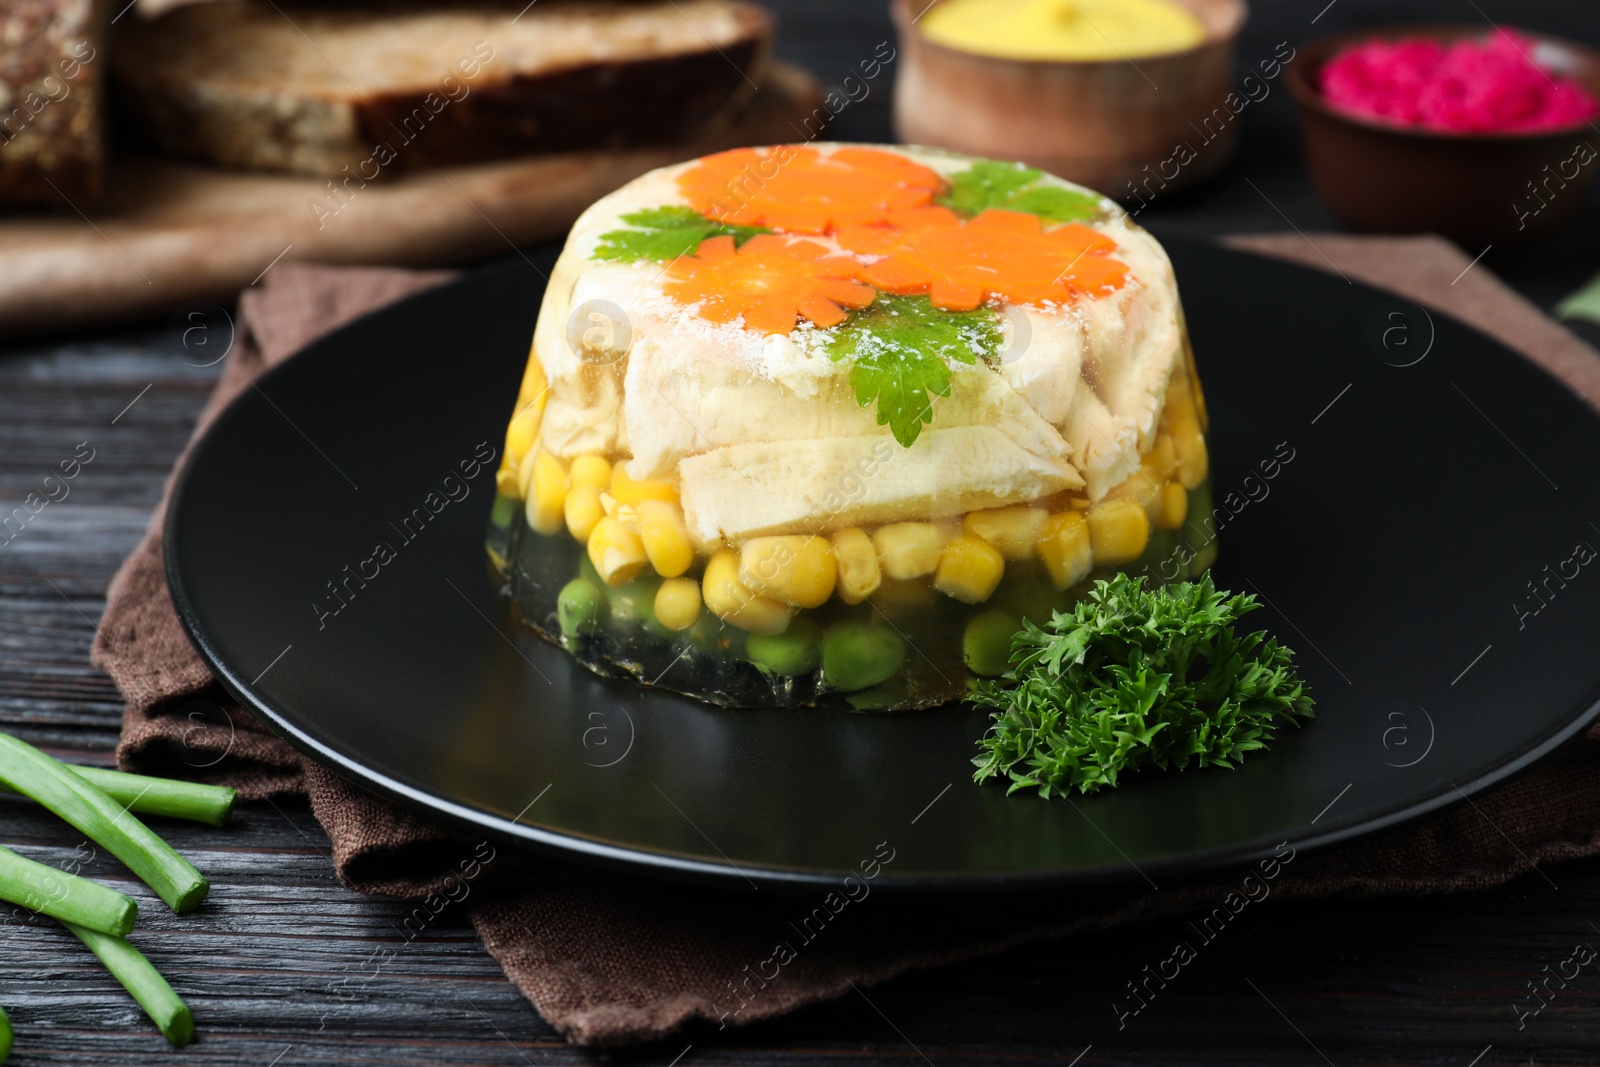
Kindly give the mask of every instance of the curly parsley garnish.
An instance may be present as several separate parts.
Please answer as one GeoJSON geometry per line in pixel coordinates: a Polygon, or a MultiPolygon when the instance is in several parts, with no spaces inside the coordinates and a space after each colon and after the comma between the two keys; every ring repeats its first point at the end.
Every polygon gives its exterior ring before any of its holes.
{"type": "Polygon", "coordinates": [[[950,189],[938,202],[961,214],[971,216],[991,207],[1033,214],[1053,222],[1085,221],[1102,213],[1102,199],[1096,195],[1042,183],[1043,171],[1020,164],[981,159],[974,162],[970,168],[953,176],[950,189]]]}
{"type": "Polygon", "coordinates": [[[1252,595],[1230,595],[1216,590],[1208,573],[1198,580],[1146,591],[1141,579],[1122,574],[1099,582],[1070,613],[1056,612],[1045,629],[1027,621],[1013,640],[1012,669],[1001,679],[982,683],[973,700],[996,711],[993,726],[981,741],[974,780],[1008,777],[1011,792],[1035,787],[1043,797],[1117,786],[1119,773],[1141,767],[1234,766],[1246,753],[1266,747],[1278,726],[1312,716],[1312,701],[1292,666],[1292,653],[1262,632],[1237,637],[1232,624],[1259,606],[1252,595]]]}
{"type": "Polygon", "coordinates": [[[635,228],[611,231],[602,235],[592,257],[598,260],[629,261],[646,260],[667,261],[694,252],[705,239],[732,234],[736,244],[742,244],[752,236],[770,231],[762,227],[735,226],[719,223],[686,206],[662,206],[622,215],[620,220],[635,228]]]}
{"type": "Polygon", "coordinates": [[[932,398],[949,396],[951,379],[950,361],[970,365],[999,351],[1001,338],[998,314],[986,308],[968,312],[946,312],[934,308],[926,296],[897,296],[881,293],[870,307],[854,313],[837,330],[825,349],[832,360],[853,359],[849,380],[862,407],[876,405],[878,425],[888,425],[897,442],[910,448],[924,425],[932,421],[932,398]]]}

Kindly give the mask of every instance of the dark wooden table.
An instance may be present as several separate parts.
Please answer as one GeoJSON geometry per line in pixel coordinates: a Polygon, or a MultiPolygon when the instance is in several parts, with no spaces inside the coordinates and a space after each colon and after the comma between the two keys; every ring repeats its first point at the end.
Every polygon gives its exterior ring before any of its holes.
{"type": "MultiPolygon", "coordinates": [[[[707,1026],[620,1060],[668,1063],[861,1063],[1484,1064],[1600,1063],[1600,977],[1585,974],[1521,1028],[1514,1005],[1579,942],[1600,940],[1600,860],[1562,865],[1490,891],[1444,897],[1285,904],[1250,909],[1120,1032],[1111,1008],[1125,981],[1187,934],[1181,917],[1019,950],[981,962],[917,973],[778,1021],[720,1033],[707,1026]]],[[[176,918],[63,825],[22,802],[0,799],[0,842],[112,883],[140,898],[148,953],[195,1010],[203,1038],[175,1055],[106,973],[54,924],[0,912],[0,997],[19,1032],[14,1064],[502,1064],[586,1062],[594,1055],[566,1046],[507,982],[457,914],[408,941],[399,930],[405,907],[343,890],[330,873],[327,839],[302,803],[250,804],[226,832],[163,823],[161,831],[213,878],[213,897],[200,914],[176,918]],[[380,945],[396,954],[376,977],[340,986],[380,945]]],[[[81,441],[92,441],[97,456],[64,501],[51,505],[0,551],[0,726],[76,762],[109,763],[121,711],[117,691],[86,659],[108,580],[137,537],[217,371],[189,366],[171,331],[153,322],[106,334],[0,342],[0,499],[6,512],[81,441]]],[[[1160,231],[1196,234],[1332,228],[1303,175],[1292,110],[1280,85],[1243,115],[1245,146],[1230,172],[1205,188],[1157,200],[1141,218],[1160,231]]],[[[1600,9],[1552,0],[1259,0],[1239,53],[1242,67],[1270,55],[1277,44],[1380,21],[1499,19],[1600,44],[1600,9]]],[[[785,17],[781,51],[837,83],[890,34],[881,0],[773,3],[785,17]]],[[[1592,198],[1571,232],[1528,253],[1490,252],[1483,262],[1544,308],[1600,270],[1600,202],[1592,198]]],[[[888,79],[838,117],[839,137],[888,138],[888,79]]]]}

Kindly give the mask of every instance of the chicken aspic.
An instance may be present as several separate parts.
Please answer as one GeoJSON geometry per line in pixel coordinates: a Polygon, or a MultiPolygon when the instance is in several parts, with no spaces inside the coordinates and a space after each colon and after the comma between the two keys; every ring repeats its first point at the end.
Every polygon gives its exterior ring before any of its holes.
{"type": "Polygon", "coordinates": [[[507,437],[490,549],[524,621],[588,666],[726,705],[825,704],[870,711],[925,706],[961,696],[971,676],[998,673],[1021,622],[1072,604],[1093,577],[1133,569],[1157,583],[1195,575],[1213,560],[1205,414],[1171,266],[1159,244],[1107,198],[1029,167],[917,148],[816,143],[730,151],[650,172],[597,202],[577,220],[549,280],[507,437]]]}

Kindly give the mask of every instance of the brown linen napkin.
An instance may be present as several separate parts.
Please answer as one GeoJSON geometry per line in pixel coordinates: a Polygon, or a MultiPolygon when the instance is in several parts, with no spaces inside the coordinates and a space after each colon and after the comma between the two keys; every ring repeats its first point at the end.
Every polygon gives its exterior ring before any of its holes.
{"type": "MultiPolygon", "coordinates": [[[[160,540],[164,503],[112,584],[93,659],[111,674],[127,700],[119,762],[128,769],[226,782],[250,798],[305,792],[332,841],[338,877],[356,890],[416,899],[442,894],[464,901],[485,945],[546,1020],[577,1044],[616,1045],[655,1040],[695,1017],[723,1026],[771,1017],[917,967],[957,961],[1036,940],[1219,904],[1238,893],[1245,871],[1200,884],[1074,897],[1059,922],[996,931],[991,912],[968,901],[861,898],[808,938],[789,925],[824,899],[679,887],[522,856],[494,860],[491,876],[463,891],[492,852],[343,781],[268,733],[217,687],[182,632],[163,581],[160,540]]],[[[1533,768],[1463,805],[1359,842],[1287,859],[1269,877],[1271,892],[1287,896],[1436,892],[1494,886],[1539,863],[1600,853],[1600,732],[1598,725],[1533,768]]],[[[1478,266],[1441,240],[1275,235],[1234,239],[1235,245],[1345,273],[1455,315],[1520,350],[1600,407],[1600,357],[1478,266]]],[[[447,277],[438,273],[282,265],[240,299],[239,339],[196,432],[264,370],[338,324],[447,277]]]]}

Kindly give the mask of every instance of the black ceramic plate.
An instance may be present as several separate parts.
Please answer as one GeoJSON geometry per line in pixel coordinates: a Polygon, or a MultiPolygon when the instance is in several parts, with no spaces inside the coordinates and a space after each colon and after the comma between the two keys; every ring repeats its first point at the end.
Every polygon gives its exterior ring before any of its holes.
{"type": "Polygon", "coordinates": [[[182,620],[223,684],[283,736],[348,777],[449,820],[549,851],[661,875],[788,886],[834,882],[877,853],[894,855],[878,885],[969,888],[1165,878],[1356,836],[1458,801],[1547,753],[1597,713],[1600,563],[1582,563],[1600,543],[1600,420],[1566,388],[1496,342],[1442,316],[1337,277],[1202,244],[1170,242],[1210,408],[1223,586],[1257,592],[1268,606],[1252,618],[1296,649],[1317,703],[1317,719],[1235,769],[1137,774],[1113,792],[1048,802],[971,782],[969,760],[987,719],[965,706],[882,718],[811,710],[726,710],[592,676],[512,621],[482,553],[495,463],[465,478],[478,451],[500,448],[544,280],[521,260],[404,301],[319,341],[260,381],[218,419],[185,467],[165,530],[168,578],[182,620]]]}

